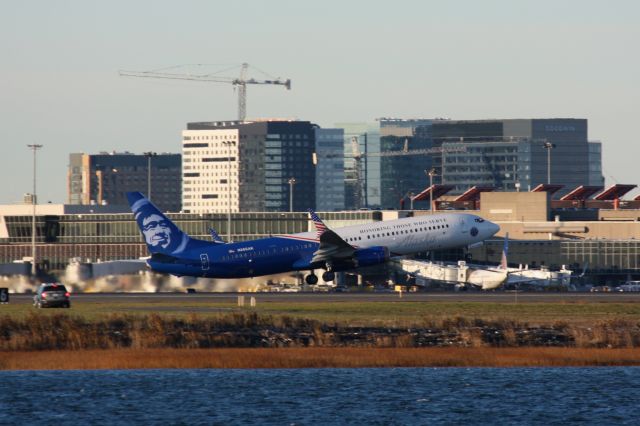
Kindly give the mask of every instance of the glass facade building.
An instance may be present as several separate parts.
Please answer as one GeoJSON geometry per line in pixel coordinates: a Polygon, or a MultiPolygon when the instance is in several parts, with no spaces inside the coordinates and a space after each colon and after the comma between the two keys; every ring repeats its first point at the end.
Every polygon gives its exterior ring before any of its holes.
{"type": "Polygon", "coordinates": [[[501,190],[512,190],[518,181],[522,190],[529,190],[541,183],[547,183],[550,176],[550,183],[565,185],[555,196],[561,196],[581,185],[589,185],[593,182],[603,182],[601,164],[601,152],[598,143],[589,143],[587,139],[587,119],[535,119],[448,121],[435,122],[432,126],[433,143],[435,147],[450,147],[458,144],[467,148],[467,154],[459,153],[450,154],[445,151],[432,155],[434,166],[438,172],[437,183],[454,184],[457,188],[450,194],[460,194],[473,185],[489,185],[501,190]],[[544,148],[545,144],[553,148],[544,148]]]}
{"type": "Polygon", "coordinates": [[[429,119],[395,119],[383,118],[379,120],[381,136],[380,141],[380,179],[381,207],[387,209],[410,209],[410,203],[409,198],[419,193],[428,186],[429,180],[425,172],[432,167],[431,155],[423,154],[412,153],[412,151],[424,150],[432,147],[431,125],[436,121],[429,119]]]}
{"type": "Polygon", "coordinates": [[[431,125],[444,119],[407,119],[379,118],[375,124],[363,123],[340,123],[335,126],[345,129],[345,165],[346,209],[356,209],[362,207],[399,209],[401,201],[409,208],[409,194],[421,192],[428,184],[428,179],[423,171],[431,167],[431,156],[423,153],[416,155],[409,153],[403,156],[402,151],[407,150],[412,151],[432,147],[431,134],[431,125]],[[358,163],[353,159],[352,138],[356,138],[362,157],[358,163]],[[361,190],[356,187],[358,173],[360,177],[361,190]]]}
{"type": "Polygon", "coordinates": [[[603,186],[605,185],[602,167],[602,143],[597,141],[593,141],[588,143],[589,153],[588,152],[589,158],[589,183],[587,184],[594,186],[603,186]]]}
{"type": "Polygon", "coordinates": [[[316,209],[324,211],[329,211],[344,210],[345,206],[345,187],[344,158],[343,154],[344,144],[344,129],[325,129],[317,128],[315,131],[316,155],[316,209]]]}
{"type": "Polygon", "coordinates": [[[445,143],[441,146],[445,149],[442,154],[440,181],[444,184],[455,186],[451,194],[460,194],[474,186],[492,186],[505,191],[512,191],[516,189],[516,183],[520,177],[524,180],[525,176],[518,176],[518,170],[524,171],[530,167],[530,156],[528,156],[528,141],[520,142],[496,142],[458,143],[445,143]],[[464,150],[458,151],[452,150],[447,152],[446,148],[463,148],[464,150]]]}
{"type": "Polygon", "coordinates": [[[344,129],[344,168],[345,178],[344,182],[345,192],[345,208],[351,210],[366,207],[380,207],[380,158],[374,154],[380,153],[380,129],[378,123],[337,123],[334,127],[344,129]],[[354,159],[352,142],[354,139],[358,145],[359,152],[364,154],[359,162],[354,159]]]}

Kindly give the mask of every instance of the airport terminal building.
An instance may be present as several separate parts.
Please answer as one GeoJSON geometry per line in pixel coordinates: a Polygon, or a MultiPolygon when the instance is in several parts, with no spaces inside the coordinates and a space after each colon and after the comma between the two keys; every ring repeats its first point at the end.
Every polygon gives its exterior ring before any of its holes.
{"type": "MultiPolygon", "coordinates": [[[[37,207],[36,232],[37,260],[46,269],[63,270],[72,258],[79,258],[91,262],[124,259],[138,259],[149,254],[128,206],[87,206],[46,204],[37,207]]],[[[232,214],[231,229],[228,228],[228,217],[226,213],[167,213],[168,217],[192,237],[211,241],[210,228],[216,229],[220,236],[226,240],[242,241],[274,235],[305,232],[315,229],[309,220],[306,212],[237,212],[232,214]]],[[[9,263],[31,256],[32,206],[28,204],[0,206],[0,263],[9,263]]],[[[321,214],[327,225],[336,227],[366,223],[382,220],[382,212],[370,211],[355,212],[329,212],[321,214]]]]}
{"type": "MultiPolygon", "coordinates": [[[[500,263],[504,236],[509,233],[509,261],[511,265],[527,264],[533,267],[545,266],[556,270],[564,265],[577,272],[584,270],[596,280],[617,277],[621,280],[631,277],[640,278],[640,209],[632,203],[630,208],[616,208],[613,201],[608,208],[565,209],[552,207],[553,202],[547,192],[488,192],[480,194],[479,208],[473,212],[500,225],[501,229],[495,238],[478,247],[466,251],[433,252],[435,260],[457,260],[470,256],[476,262],[496,265],[500,263]]],[[[37,260],[42,269],[63,270],[71,258],[81,258],[88,261],[134,259],[148,255],[137,227],[127,207],[109,206],[73,206],[46,205],[37,207],[37,260]]],[[[227,230],[227,215],[223,213],[171,213],[167,215],[192,236],[206,240],[210,239],[209,228],[214,227],[225,240],[230,232],[233,242],[281,234],[313,231],[313,225],[305,212],[276,212],[244,213],[232,213],[231,229],[227,230]]],[[[8,263],[31,256],[31,205],[0,206],[0,263],[8,263]]],[[[366,223],[415,215],[430,215],[429,211],[417,210],[413,211],[352,211],[319,213],[330,228],[366,223]]],[[[467,213],[471,211],[447,210],[449,214],[467,213]]]]}

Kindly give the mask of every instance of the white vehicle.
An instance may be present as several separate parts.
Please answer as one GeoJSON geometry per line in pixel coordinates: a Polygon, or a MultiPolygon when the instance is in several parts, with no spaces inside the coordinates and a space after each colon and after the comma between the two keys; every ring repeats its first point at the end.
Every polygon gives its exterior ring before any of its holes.
{"type": "Polygon", "coordinates": [[[628,281],[624,284],[619,286],[616,290],[620,292],[640,292],[640,281],[628,281]]]}

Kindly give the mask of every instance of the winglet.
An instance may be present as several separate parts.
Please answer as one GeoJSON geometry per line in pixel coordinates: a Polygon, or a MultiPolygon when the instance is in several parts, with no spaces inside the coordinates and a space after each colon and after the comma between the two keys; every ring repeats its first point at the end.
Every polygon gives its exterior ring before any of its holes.
{"type": "Polygon", "coordinates": [[[219,235],[214,228],[210,227],[209,230],[209,232],[212,238],[213,242],[222,244],[226,243],[224,241],[219,235]]]}
{"type": "Polygon", "coordinates": [[[312,209],[308,209],[308,211],[312,220],[313,221],[317,231],[316,237],[319,239],[322,234],[328,229],[327,227],[319,217],[312,209]]]}

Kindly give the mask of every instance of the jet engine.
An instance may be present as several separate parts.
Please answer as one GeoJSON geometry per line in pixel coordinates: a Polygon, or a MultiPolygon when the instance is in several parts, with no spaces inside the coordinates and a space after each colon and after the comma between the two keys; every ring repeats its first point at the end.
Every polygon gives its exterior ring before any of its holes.
{"type": "Polygon", "coordinates": [[[354,258],[357,267],[362,267],[374,265],[382,263],[389,259],[389,252],[387,247],[381,246],[375,246],[373,247],[364,248],[356,250],[354,254],[354,258]]]}

